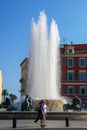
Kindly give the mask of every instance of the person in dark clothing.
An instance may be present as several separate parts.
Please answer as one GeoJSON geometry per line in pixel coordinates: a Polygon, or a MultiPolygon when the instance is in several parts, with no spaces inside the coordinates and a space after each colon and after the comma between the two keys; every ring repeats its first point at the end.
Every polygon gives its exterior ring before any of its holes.
{"type": "Polygon", "coordinates": [[[45,107],[45,104],[43,100],[39,103],[38,113],[35,121],[33,122],[37,122],[40,118],[41,122],[41,127],[43,127],[43,128],[47,125],[45,124],[46,122],[46,110],[47,104],[45,107]]]}
{"type": "Polygon", "coordinates": [[[37,116],[34,122],[36,123],[36,121],[37,123],[40,118],[41,112],[40,107],[41,101],[39,104],[38,111],[37,109],[38,113],[37,116]]]}
{"type": "Polygon", "coordinates": [[[45,112],[44,101],[42,99],[40,106],[41,114],[40,114],[41,126],[43,129],[46,125],[45,124],[45,112]]]}

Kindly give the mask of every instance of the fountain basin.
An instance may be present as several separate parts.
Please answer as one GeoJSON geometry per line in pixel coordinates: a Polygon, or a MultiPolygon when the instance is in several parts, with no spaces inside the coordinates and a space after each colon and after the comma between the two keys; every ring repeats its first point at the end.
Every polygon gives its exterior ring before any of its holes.
{"type": "MultiPolygon", "coordinates": [[[[53,112],[63,111],[63,105],[67,103],[65,99],[43,99],[45,102],[47,106],[47,111],[55,111],[53,112]]],[[[37,109],[39,105],[39,102],[42,100],[33,100],[33,104],[35,107],[37,109]]]]}

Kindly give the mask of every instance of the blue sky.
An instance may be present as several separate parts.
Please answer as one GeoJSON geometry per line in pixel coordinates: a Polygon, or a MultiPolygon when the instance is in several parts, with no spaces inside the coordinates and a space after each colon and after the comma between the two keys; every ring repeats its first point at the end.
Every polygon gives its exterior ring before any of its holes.
{"type": "Polygon", "coordinates": [[[31,25],[31,21],[33,17],[37,23],[39,15],[41,11],[45,11],[45,12],[47,16],[48,23],[48,27],[50,26],[51,20],[53,17],[56,22],[58,26],[60,36],[60,40],[62,44],[65,37],[65,43],[69,43],[68,44],[72,41],[76,44],[82,43],[87,43],[87,0],[0,0],[0,69],[2,70],[3,76],[3,89],[7,89],[9,93],[13,93],[17,95],[18,97],[19,93],[18,91],[20,88],[20,83],[19,81],[21,72],[20,65],[24,58],[28,56],[30,48],[29,47],[29,34],[31,25]]]}

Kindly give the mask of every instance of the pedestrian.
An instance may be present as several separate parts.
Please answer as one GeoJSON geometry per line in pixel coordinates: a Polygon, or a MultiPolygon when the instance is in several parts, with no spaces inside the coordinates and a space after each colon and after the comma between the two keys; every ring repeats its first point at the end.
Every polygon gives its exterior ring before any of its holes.
{"type": "Polygon", "coordinates": [[[40,118],[41,112],[40,108],[41,100],[37,109],[38,113],[36,118],[34,122],[36,123],[36,121],[37,123],[40,118]]]}
{"type": "Polygon", "coordinates": [[[44,122],[44,126],[46,126],[46,122],[47,112],[47,106],[45,100],[44,102],[44,115],[45,113],[44,122]]]}
{"type": "Polygon", "coordinates": [[[41,122],[41,127],[45,128],[44,127],[46,126],[46,122],[47,110],[47,106],[45,102],[46,101],[41,100],[39,104],[37,117],[36,118],[34,122],[36,123],[40,118],[41,122]]]}
{"type": "Polygon", "coordinates": [[[44,129],[45,125],[45,110],[44,105],[44,101],[42,100],[40,104],[40,108],[41,112],[40,117],[41,123],[41,127],[43,127],[44,129]]]}

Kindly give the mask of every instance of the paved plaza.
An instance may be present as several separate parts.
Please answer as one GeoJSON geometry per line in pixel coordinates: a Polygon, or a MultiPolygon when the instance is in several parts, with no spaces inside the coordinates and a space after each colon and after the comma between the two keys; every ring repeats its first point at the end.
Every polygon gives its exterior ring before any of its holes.
{"type": "MultiPolygon", "coordinates": [[[[44,128],[49,130],[52,129],[52,128],[56,130],[58,129],[59,130],[63,130],[61,129],[66,130],[70,128],[70,130],[75,130],[76,127],[76,130],[83,130],[83,128],[86,130],[87,130],[87,120],[78,120],[80,121],[75,120],[71,120],[69,123],[69,127],[66,128],[65,123],[65,122],[64,120],[47,120],[47,126],[44,128]]],[[[12,120],[0,120],[0,130],[15,130],[13,129],[20,130],[30,130],[37,129],[38,130],[39,129],[40,130],[41,126],[40,128],[40,121],[37,122],[39,123],[34,123],[34,120],[17,120],[17,128],[12,128],[12,120]]]]}

